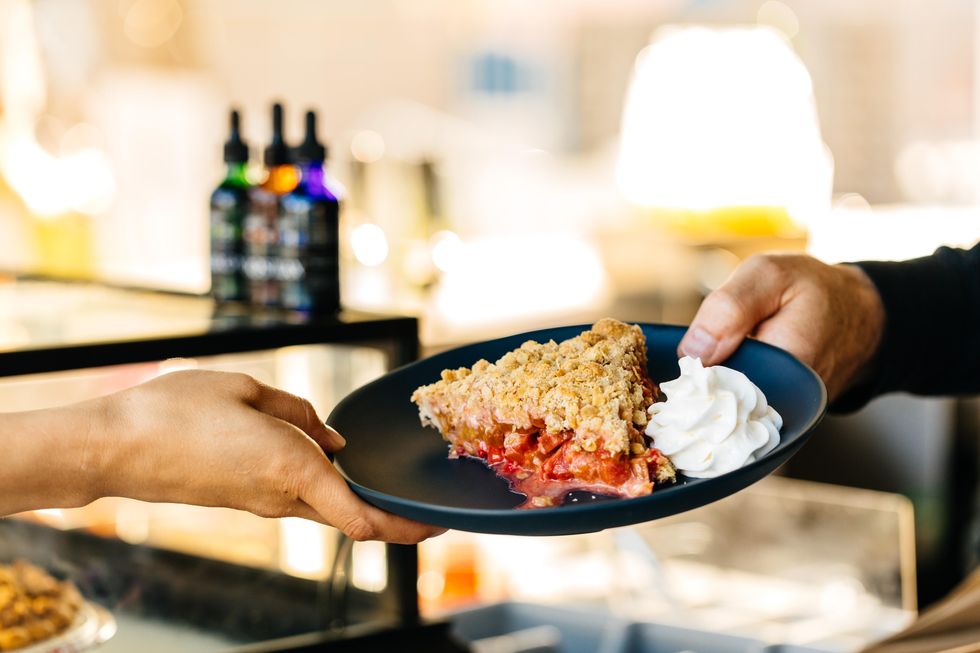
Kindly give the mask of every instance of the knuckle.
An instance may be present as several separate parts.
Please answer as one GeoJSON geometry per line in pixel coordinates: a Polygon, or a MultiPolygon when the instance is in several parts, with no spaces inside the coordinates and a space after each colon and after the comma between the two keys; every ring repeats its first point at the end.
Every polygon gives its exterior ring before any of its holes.
{"type": "Polygon", "coordinates": [[[737,294],[726,288],[721,288],[711,293],[712,310],[723,315],[727,318],[734,321],[741,321],[746,315],[746,310],[743,301],[737,294]]]}
{"type": "Polygon", "coordinates": [[[252,401],[257,400],[261,389],[261,384],[253,377],[246,373],[231,373],[231,384],[235,391],[247,401],[252,401]]]}
{"type": "Polygon", "coordinates": [[[751,271],[754,275],[765,277],[777,276],[783,273],[783,257],[769,254],[756,254],[746,260],[746,268],[751,271]]]}
{"type": "Polygon", "coordinates": [[[829,310],[833,296],[832,290],[818,279],[810,278],[803,278],[796,281],[796,286],[801,294],[805,295],[811,299],[817,305],[821,311],[829,310]]]}
{"type": "Polygon", "coordinates": [[[302,398],[298,398],[299,404],[307,421],[311,423],[317,421],[317,414],[314,406],[308,399],[302,398]]]}
{"type": "Polygon", "coordinates": [[[352,515],[343,520],[339,525],[342,532],[348,537],[355,541],[360,542],[376,539],[378,535],[377,530],[367,519],[360,515],[352,515]]]}

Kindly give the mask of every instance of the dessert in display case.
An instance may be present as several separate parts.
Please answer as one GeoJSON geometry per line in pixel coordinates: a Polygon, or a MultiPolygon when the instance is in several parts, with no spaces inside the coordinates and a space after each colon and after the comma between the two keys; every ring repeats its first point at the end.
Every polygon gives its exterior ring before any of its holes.
{"type": "Polygon", "coordinates": [[[0,565],[0,651],[16,650],[27,651],[80,650],[106,641],[115,632],[115,621],[105,609],[84,600],[75,585],[69,581],[57,581],[45,571],[23,560],[16,560],[10,565],[0,565]]]}

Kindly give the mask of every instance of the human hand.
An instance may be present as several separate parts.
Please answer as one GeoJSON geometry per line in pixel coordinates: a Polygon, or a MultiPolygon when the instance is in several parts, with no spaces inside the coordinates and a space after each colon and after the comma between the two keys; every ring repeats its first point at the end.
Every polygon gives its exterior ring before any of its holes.
{"type": "Polygon", "coordinates": [[[753,255],[739,266],[725,284],[706,297],[678,348],[678,354],[700,357],[705,365],[720,364],[734,352],[745,337],[751,335],[762,341],[785,349],[815,370],[824,381],[831,400],[852,385],[865,370],[880,345],[885,317],[881,299],[875,286],[859,267],[847,265],[827,265],[807,255],[753,255]]]}
{"type": "Polygon", "coordinates": [[[335,526],[355,540],[380,540],[399,543],[416,543],[443,531],[384,512],[356,498],[324,453],[340,450],[346,442],[337,432],[323,424],[308,401],[266,385],[246,375],[208,371],[185,371],[172,373],[99,400],[104,418],[103,435],[87,443],[83,459],[95,461],[99,468],[97,496],[123,496],[142,500],[237,508],[266,517],[297,516],[335,526]]]}

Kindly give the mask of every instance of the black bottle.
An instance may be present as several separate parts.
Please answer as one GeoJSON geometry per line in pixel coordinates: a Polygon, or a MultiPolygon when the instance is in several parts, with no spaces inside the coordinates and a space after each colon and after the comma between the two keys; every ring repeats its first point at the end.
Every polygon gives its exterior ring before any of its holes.
{"type": "Polygon", "coordinates": [[[293,151],[300,174],[300,182],[294,190],[281,199],[279,221],[279,255],[280,305],[285,308],[319,314],[333,314],[340,310],[339,257],[339,200],[325,184],[324,164],[328,150],[317,140],[315,112],[307,111],[304,142],[293,151]]]}
{"type": "Polygon", "coordinates": [[[263,183],[251,189],[249,195],[249,208],[244,227],[245,259],[243,267],[247,283],[249,301],[255,305],[280,306],[279,257],[279,243],[278,222],[282,197],[293,190],[299,180],[298,170],[292,163],[291,153],[283,139],[283,119],[282,106],[276,102],[273,106],[273,132],[271,141],[264,151],[266,177],[263,183]]]}
{"type": "Polygon", "coordinates": [[[227,165],[225,177],[212,194],[210,200],[210,239],[211,295],[220,302],[246,300],[246,289],[242,266],[244,253],[243,226],[248,210],[250,184],[246,176],[246,167],[248,159],[248,146],[241,140],[239,112],[233,110],[230,115],[230,132],[228,140],[224,145],[224,161],[227,165]]]}

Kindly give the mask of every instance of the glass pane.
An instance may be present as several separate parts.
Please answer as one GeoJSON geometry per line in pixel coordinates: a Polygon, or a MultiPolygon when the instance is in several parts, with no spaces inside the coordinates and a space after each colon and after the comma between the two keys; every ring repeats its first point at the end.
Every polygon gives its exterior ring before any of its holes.
{"type": "Polygon", "coordinates": [[[771,477],[731,497],[699,509],[646,524],[587,535],[552,538],[527,538],[451,533],[421,544],[419,591],[424,612],[432,617],[479,602],[514,601],[557,604],[602,605],[627,621],[681,626],[703,631],[744,635],[776,642],[819,645],[832,650],[850,650],[901,627],[915,614],[914,537],[910,502],[899,495],[771,477]]]}

